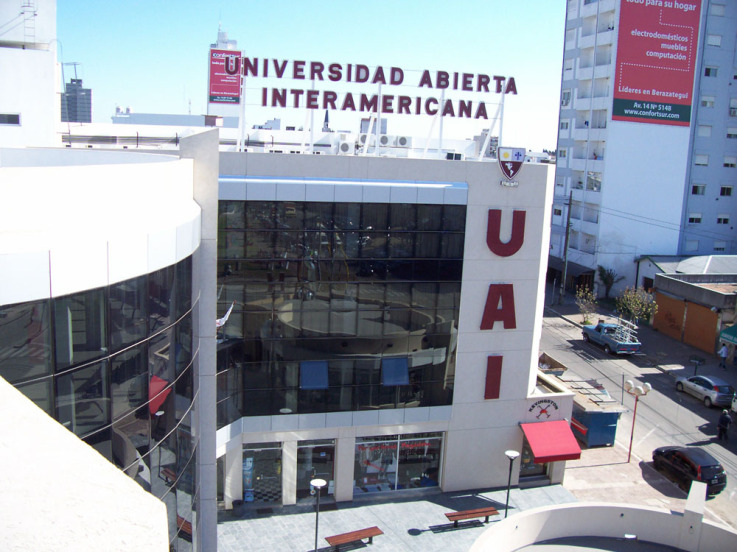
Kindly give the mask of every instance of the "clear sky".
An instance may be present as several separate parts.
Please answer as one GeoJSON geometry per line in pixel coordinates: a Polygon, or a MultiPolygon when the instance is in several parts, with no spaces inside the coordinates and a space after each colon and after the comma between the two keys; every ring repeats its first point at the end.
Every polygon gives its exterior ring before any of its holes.
{"type": "MultiPolygon", "coordinates": [[[[403,68],[406,80],[401,87],[382,87],[382,93],[441,98],[437,89],[417,88],[423,70],[455,72],[514,77],[518,94],[505,96],[502,145],[537,150],[556,148],[557,127],[565,16],[565,0],[459,0],[454,2],[431,0],[378,0],[363,2],[348,0],[102,0],[57,0],[57,33],[61,45],[59,57],[65,63],[64,74],[67,81],[76,73],[93,92],[93,121],[109,123],[117,105],[141,113],[207,113],[208,49],[216,40],[219,25],[248,57],[312,61],[403,68]]],[[[304,126],[307,110],[261,109],[261,87],[274,84],[250,79],[247,91],[247,125],[260,124],[271,118],[282,118],[282,125],[304,126]]],[[[424,136],[431,131],[432,117],[394,114],[388,116],[388,133],[424,136]]],[[[443,135],[450,138],[469,138],[491,125],[491,120],[444,117],[443,135]]],[[[485,101],[490,118],[495,116],[499,94],[480,95],[459,90],[446,93],[446,99],[485,101]]],[[[337,111],[330,114],[331,128],[357,132],[359,119],[366,114],[337,111]]],[[[309,89],[308,82],[282,79],[278,87],[309,89]]],[[[349,86],[353,93],[376,94],[376,87],[349,86]]],[[[315,112],[315,127],[322,127],[324,111],[315,112]]]]}

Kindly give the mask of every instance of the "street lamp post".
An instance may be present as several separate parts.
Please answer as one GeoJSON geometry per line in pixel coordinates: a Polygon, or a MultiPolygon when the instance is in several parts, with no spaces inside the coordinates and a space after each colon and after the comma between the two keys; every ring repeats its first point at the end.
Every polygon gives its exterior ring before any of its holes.
{"type": "Polygon", "coordinates": [[[651,383],[646,383],[642,386],[638,385],[636,387],[632,380],[627,380],[624,385],[625,392],[635,397],[635,404],[633,413],[633,417],[630,440],[627,463],[630,462],[636,418],[639,398],[646,395],[652,388],[651,383]]]}
{"type": "Polygon", "coordinates": [[[318,548],[318,537],[319,515],[320,498],[321,490],[327,483],[324,479],[315,478],[310,481],[311,486],[316,489],[316,514],[315,537],[315,542],[314,551],[317,552],[318,548]]]}
{"type": "Polygon", "coordinates": [[[508,513],[509,498],[510,494],[511,482],[512,472],[514,460],[519,457],[520,453],[514,450],[508,450],[504,452],[506,456],[509,460],[509,470],[507,490],[505,509],[505,518],[507,517],[508,513]]]}

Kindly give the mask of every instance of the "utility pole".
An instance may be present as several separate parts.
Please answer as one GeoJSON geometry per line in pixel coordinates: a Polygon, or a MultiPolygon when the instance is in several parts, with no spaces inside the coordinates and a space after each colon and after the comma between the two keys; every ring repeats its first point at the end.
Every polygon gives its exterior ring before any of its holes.
{"type": "Polygon", "coordinates": [[[559,297],[559,304],[563,304],[565,293],[567,275],[568,253],[571,214],[572,196],[572,190],[569,193],[567,217],[565,238],[563,256],[563,268],[560,292],[559,297]]]}

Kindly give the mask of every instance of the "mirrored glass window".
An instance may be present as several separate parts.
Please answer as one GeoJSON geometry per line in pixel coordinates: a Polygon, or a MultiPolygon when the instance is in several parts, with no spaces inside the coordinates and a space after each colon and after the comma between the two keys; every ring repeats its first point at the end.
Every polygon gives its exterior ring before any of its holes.
{"type": "Polygon", "coordinates": [[[50,318],[50,303],[46,301],[35,302],[16,305],[0,306],[0,376],[12,384],[26,380],[50,375],[52,371],[52,338],[50,318]]]}
{"type": "Polygon", "coordinates": [[[56,376],[57,412],[57,419],[63,425],[79,436],[83,436],[93,432],[110,423],[110,398],[107,394],[108,390],[107,371],[107,360],[70,372],[56,376]]]}
{"type": "Polygon", "coordinates": [[[112,350],[115,351],[145,338],[147,331],[147,306],[148,292],[146,275],[141,277],[132,279],[110,286],[109,299],[110,325],[110,338],[112,350]]]}
{"type": "Polygon", "coordinates": [[[106,304],[104,290],[99,289],[57,298],[53,300],[54,308],[54,322],[56,369],[57,371],[102,357],[108,352],[106,318],[106,304]]]}

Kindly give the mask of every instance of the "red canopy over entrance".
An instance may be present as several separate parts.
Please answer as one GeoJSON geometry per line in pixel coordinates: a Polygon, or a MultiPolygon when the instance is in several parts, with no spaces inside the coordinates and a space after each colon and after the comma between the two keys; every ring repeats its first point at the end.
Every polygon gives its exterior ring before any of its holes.
{"type": "Polygon", "coordinates": [[[572,460],[580,458],[581,450],[568,422],[564,420],[520,424],[533,453],[535,463],[545,463],[566,460],[572,460]]]}

